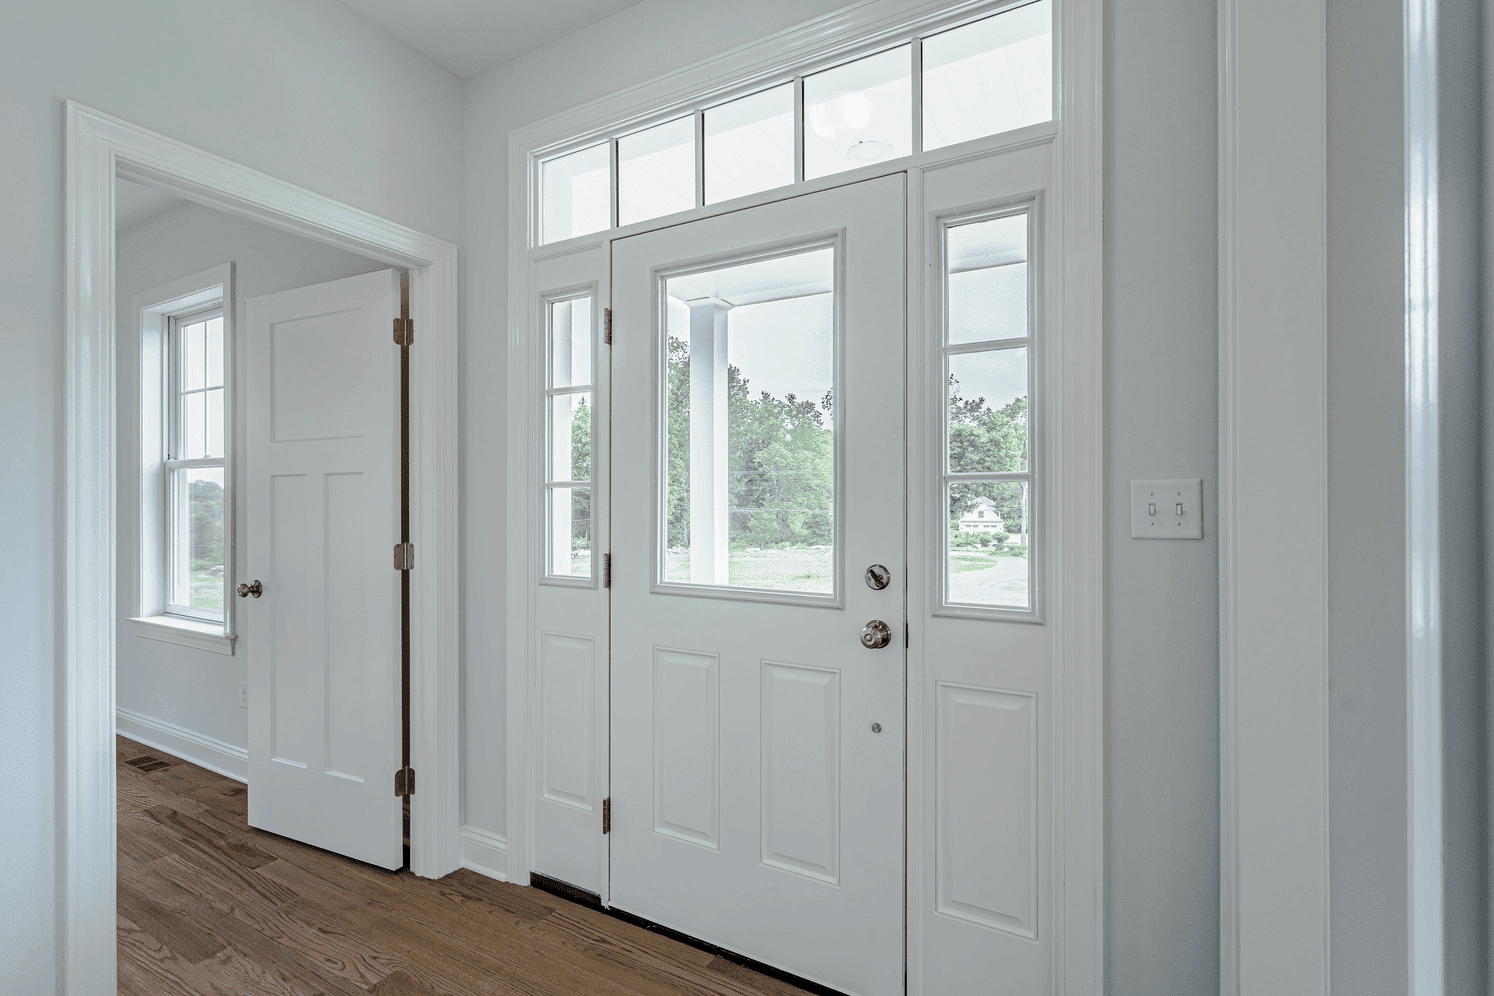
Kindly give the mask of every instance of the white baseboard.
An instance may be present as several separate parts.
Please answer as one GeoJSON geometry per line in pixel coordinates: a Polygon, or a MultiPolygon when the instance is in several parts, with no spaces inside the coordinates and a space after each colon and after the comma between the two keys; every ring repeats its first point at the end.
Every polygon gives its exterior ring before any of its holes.
{"type": "Polygon", "coordinates": [[[507,841],[505,837],[471,825],[463,825],[461,829],[461,866],[488,877],[501,881],[507,881],[507,841]]]}
{"type": "Polygon", "coordinates": [[[116,708],[116,732],[129,738],[240,782],[247,784],[247,751],[211,737],[123,708],[116,708]]]}

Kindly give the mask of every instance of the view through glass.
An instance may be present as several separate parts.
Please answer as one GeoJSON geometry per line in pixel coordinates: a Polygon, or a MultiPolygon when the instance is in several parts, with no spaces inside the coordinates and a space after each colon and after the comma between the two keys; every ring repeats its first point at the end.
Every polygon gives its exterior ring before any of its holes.
{"type": "Polygon", "coordinates": [[[665,436],[666,472],[662,495],[661,576],[663,582],[827,595],[835,591],[835,249],[826,247],[667,279],[665,436]]]}
{"type": "Polygon", "coordinates": [[[171,565],[169,603],[179,612],[221,619],[224,610],[225,540],[225,447],[224,324],[222,314],[178,323],[175,330],[175,422],[172,460],[168,462],[174,519],[170,542],[171,565]]]}
{"type": "Polygon", "coordinates": [[[1031,608],[1031,470],[1029,419],[1030,287],[1028,257],[1030,214],[1024,212],[946,228],[945,349],[945,495],[947,518],[946,603],[1023,610],[1031,608]]]}
{"type": "Polygon", "coordinates": [[[548,510],[547,575],[553,577],[592,578],[592,403],[592,301],[589,295],[566,300],[549,302],[547,317],[549,340],[546,420],[548,444],[545,464],[548,510]]]}

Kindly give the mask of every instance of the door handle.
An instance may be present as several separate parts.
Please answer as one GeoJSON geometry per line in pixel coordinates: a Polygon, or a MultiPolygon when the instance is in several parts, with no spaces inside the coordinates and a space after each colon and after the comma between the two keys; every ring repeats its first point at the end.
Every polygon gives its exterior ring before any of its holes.
{"type": "Polygon", "coordinates": [[[860,637],[862,645],[868,649],[879,649],[887,647],[891,641],[891,631],[887,624],[880,620],[872,620],[864,627],[860,637]]]}
{"type": "Polygon", "coordinates": [[[238,586],[237,591],[238,596],[242,598],[247,597],[251,595],[256,598],[261,597],[262,591],[261,582],[257,579],[251,583],[242,583],[238,586]]]}

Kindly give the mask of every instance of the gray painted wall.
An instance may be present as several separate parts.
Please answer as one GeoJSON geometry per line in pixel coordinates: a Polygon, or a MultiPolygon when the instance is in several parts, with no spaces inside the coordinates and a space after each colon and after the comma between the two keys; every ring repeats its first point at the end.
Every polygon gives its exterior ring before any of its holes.
{"type": "MultiPolygon", "coordinates": [[[[116,301],[120,348],[117,358],[118,398],[118,554],[117,705],[246,750],[248,713],[238,705],[239,683],[247,679],[248,641],[239,639],[233,657],[135,636],[127,620],[138,603],[139,469],[139,410],[140,356],[135,296],[143,291],[224,263],[235,262],[239,327],[237,358],[240,384],[243,380],[247,303],[253,297],[381,269],[384,264],[195,204],[186,204],[126,229],[117,236],[116,301]]],[[[242,502],[246,424],[243,394],[236,397],[236,477],[242,502]]],[[[241,504],[237,511],[237,553],[240,566],[246,563],[247,511],[241,504]]],[[[248,619],[239,612],[239,631],[243,633],[248,619]]]]}
{"type": "Polygon", "coordinates": [[[1119,0],[1106,4],[1105,207],[1106,492],[1110,503],[1106,550],[1107,704],[1106,708],[1109,954],[1110,993],[1131,996],[1204,993],[1218,990],[1218,783],[1217,306],[1217,114],[1215,4],[1180,0],[1119,0]],[[1130,479],[1203,477],[1205,541],[1184,543],[1139,541],[1129,538],[1130,479]]]}

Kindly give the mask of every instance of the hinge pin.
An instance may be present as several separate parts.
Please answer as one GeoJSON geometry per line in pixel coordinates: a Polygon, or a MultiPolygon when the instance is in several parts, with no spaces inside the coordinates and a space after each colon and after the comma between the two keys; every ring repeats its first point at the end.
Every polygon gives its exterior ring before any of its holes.
{"type": "Polygon", "coordinates": [[[606,308],[604,311],[604,341],[606,345],[611,345],[613,341],[613,322],[612,309],[606,308]]]}
{"type": "Polygon", "coordinates": [[[611,554],[604,554],[603,566],[604,568],[603,577],[603,588],[610,588],[611,584],[612,565],[611,564],[611,554]]]}
{"type": "Polygon", "coordinates": [[[413,319],[395,317],[393,321],[393,337],[396,345],[408,346],[413,344],[413,319]]]}
{"type": "Polygon", "coordinates": [[[407,766],[395,772],[395,794],[398,798],[415,794],[415,773],[413,769],[407,766]]]}
{"type": "Polygon", "coordinates": [[[394,545],[394,569],[398,571],[409,571],[413,569],[414,548],[412,543],[405,542],[394,545]]]}
{"type": "Polygon", "coordinates": [[[603,800],[602,809],[602,833],[605,835],[610,833],[610,814],[611,802],[610,797],[603,800]]]}

